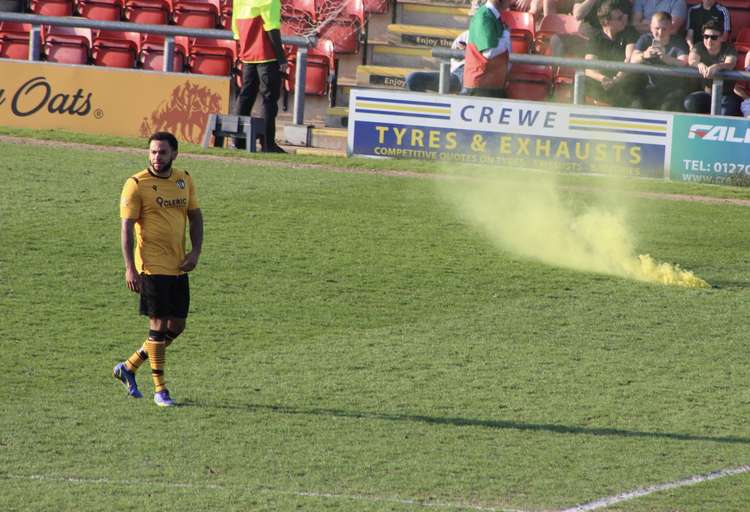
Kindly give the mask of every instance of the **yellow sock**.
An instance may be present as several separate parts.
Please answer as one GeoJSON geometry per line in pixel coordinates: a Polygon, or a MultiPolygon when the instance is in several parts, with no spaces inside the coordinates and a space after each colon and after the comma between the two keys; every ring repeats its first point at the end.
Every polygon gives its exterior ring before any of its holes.
{"type": "MultiPolygon", "coordinates": [[[[132,372],[135,373],[145,361],[149,358],[146,344],[149,340],[146,340],[140,349],[135,352],[126,360],[125,364],[127,369],[132,372]]],[[[165,348],[169,347],[177,336],[179,336],[179,333],[176,334],[171,331],[166,332],[165,344],[165,348]]]]}
{"type": "Polygon", "coordinates": [[[156,340],[150,339],[145,343],[147,350],[152,373],[152,377],[156,392],[164,391],[166,387],[164,376],[165,354],[165,344],[164,340],[156,340]]]}
{"type": "Polygon", "coordinates": [[[125,363],[127,369],[132,372],[136,372],[139,368],[148,358],[148,354],[146,348],[146,343],[144,343],[143,346],[136,351],[129,357],[125,363]]]}

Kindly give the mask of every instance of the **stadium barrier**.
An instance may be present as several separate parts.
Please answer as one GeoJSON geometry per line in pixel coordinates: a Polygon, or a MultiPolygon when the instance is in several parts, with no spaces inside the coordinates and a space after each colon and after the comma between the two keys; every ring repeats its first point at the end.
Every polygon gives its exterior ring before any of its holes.
{"type": "Polygon", "coordinates": [[[590,173],[731,184],[750,175],[750,119],[545,102],[367,89],[354,89],[350,95],[347,150],[349,155],[420,159],[451,167],[462,162],[495,166],[548,170],[573,173],[590,173]]]}
{"type": "MultiPolygon", "coordinates": [[[[573,103],[577,105],[584,104],[585,92],[584,87],[584,69],[590,69],[618,71],[693,78],[702,78],[697,69],[690,67],[658,66],[624,63],[600,60],[591,60],[511,53],[509,62],[545,66],[562,66],[576,69],[573,87],[573,103]]],[[[719,112],[724,80],[733,80],[750,81],[750,72],[738,71],[719,71],[712,82],[711,114],[716,116],[719,112]]],[[[448,59],[464,59],[464,51],[437,47],[432,49],[432,56],[443,60],[440,65],[440,85],[439,94],[447,94],[450,75],[448,59]]]]}
{"type": "MultiPolygon", "coordinates": [[[[137,24],[129,22],[102,21],[76,17],[62,17],[0,12],[0,21],[31,24],[28,61],[41,61],[41,26],[79,27],[102,30],[164,35],[164,47],[163,72],[172,72],[175,43],[174,36],[183,36],[210,39],[233,39],[233,34],[230,30],[208,29],[200,29],[178,26],[137,24]]],[[[294,96],[293,119],[294,125],[304,125],[304,93],[307,56],[307,47],[315,44],[314,38],[283,35],[282,44],[291,45],[297,47],[297,59],[295,91],[294,96]]]]}

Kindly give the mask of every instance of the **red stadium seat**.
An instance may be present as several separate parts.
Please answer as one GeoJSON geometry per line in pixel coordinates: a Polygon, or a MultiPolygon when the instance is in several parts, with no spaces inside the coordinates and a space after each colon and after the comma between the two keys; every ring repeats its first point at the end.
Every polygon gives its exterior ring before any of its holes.
{"type": "Polygon", "coordinates": [[[747,52],[750,48],[750,26],[743,28],[736,33],[736,39],[734,45],[737,50],[747,52]]]}
{"type": "Polygon", "coordinates": [[[56,62],[70,64],[88,64],[90,56],[90,52],[92,36],[91,29],[78,27],[48,26],[45,31],[43,53],[46,60],[50,62],[56,62]]]}
{"type": "Polygon", "coordinates": [[[387,12],[389,7],[389,0],[364,0],[364,9],[366,13],[378,14],[382,14],[387,12]]]}
{"type": "Polygon", "coordinates": [[[363,0],[318,0],[316,4],[318,23],[319,36],[334,42],[335,53],[348,54],[359,53],[360,39],[364,32],[365,18],[363,0]]]}
{"type": "Polygon", "coordinates": [[[508,98],[538,101],[543,101],[549,98],[551,91],[552,80],[553,74],[551,66],[545,66],[515,63],[512,67],[509,74],[509,80],[506,87],[506,93],[508,98]]]}
{"type": "MultiPolygon", "coordinates": [[[[316,46],[308,49],[307,64],[305,76],[305,94],[324,96],[328,94],[335,71],[335,49],[332,41],[325,39],[319,39],[316,46]]],[[[294,91],[296,71],[296,47],[290,46],[285,48],[288,62],[288,77],[285,81],[285,89],[290,92],[294,91]]]]}
{"type": "Polygon", "coordinates": [[[145,24],[160,24],[164,25],[168,24],[171,14],[171,8],[169,3],[165,0],[125,0],[124,15],[126,20],[134,23],[145,24]]]}
{"type": "Polygon", "coordinates": [[[140,41],[140,34],[136,32],[125,32],[100,30],[95,36],[92,45],[92,59],[94,64],[98,66],[116,67],[123,68],[132,68],[136,67],[140,41]]]}
{"type": "Polygon", "coordinates": [[[173,0],[172,17],[175,24],[188,27],[213,29],[220,25],[222,8],[219,0],[173,0]]]}
{"type": "Polygon", "coordinates": [[[0,58],[6,58],[24,60],[28,59],[29,53],[29,38],[32,25],[28,23],[5,22],[0,22],[0,58]]]}
{"type": "Polygon", "coordinates": [[[732,33],[734,35],[738,35],[745,28],[750,27],[750,2],[743,2],[744,5],[740,6],[727,5],[725,2],[720,2],[729,9],[730,15],[730,21],[732,33]]]}
{"type": "Polygon", "coordinates": [[[285,35],[308,35],[314,29],[317,18],[316,13],[315,0],[282,0],[281,5],[281,17],[282,23],[281,32],[285,35]]]}
{"type": "Polygon", "coordinates": [[[535,22],[533,14],[526,12],[503,10],[501,13],[501,18],[504,24],[510,29],[511,39],[512,53],[530,53],[532,49],[536,37],[535,32],[535,22]]]}
{"type": "Polygon", "coordinates": [[[123,13],[123,6],[121,0],[76,0],[76,10],[80,16],[90,19],[105,21],[120,21],[123,13]]]}
{"type": "Polygon", "coordinates": [[[219,39],[200,39],[196,38],[190,40],[188,59],[188,67],[191,73],[219,76],[229,76],[236,71],[238,50],[237,41],[233,40],[219,39]]]}
{"type": "Polygon", "coordinates": [[[536,32],[535,43],[536,53],[543,54],[547,54],[550,38],[555,35],[577,36],[584,40],[584,37],[579,33],[581,22],[572,15],[558,14],[550,14],[543,17],[536,32]]]}
{"type": "Polygon", "coordinates": [[[31,12],[38,15],[53,16],[73,16],[73,0],[31,0],[29,4],[29,8],[31,12]]]}
{"type": "MultiPolygon", "coordinates": [[[[143,69],[150,70],[162,71],[164,59],[164,36],[153,34],[144,34],[141,40],[140,50],[138,59],[140,64],[143,69]]],[[[174,52],[173,57],[173,72],[183,72],[186,68],[189,43],[187,36],[175,36],[174,52]]]]}

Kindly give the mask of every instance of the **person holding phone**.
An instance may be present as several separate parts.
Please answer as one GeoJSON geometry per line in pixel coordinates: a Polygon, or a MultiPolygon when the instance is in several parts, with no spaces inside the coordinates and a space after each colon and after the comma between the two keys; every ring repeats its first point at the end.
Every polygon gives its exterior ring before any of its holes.
{"type": "MultiPolygon", "coordinates": [[[[637,64],[676,66],[688,66],[688,48],[685,40],[673,33],[671,14],[665,11],[658,11],[651,17],[650,32],[641,36],[636,43],[629,62],[637,64]]],[[[688,90],[689,79],[659,75],[648,75],[646,85],[637,96],[633,103],[632,107],[668,111],[683,111],[683,101],[688,90]]]]}

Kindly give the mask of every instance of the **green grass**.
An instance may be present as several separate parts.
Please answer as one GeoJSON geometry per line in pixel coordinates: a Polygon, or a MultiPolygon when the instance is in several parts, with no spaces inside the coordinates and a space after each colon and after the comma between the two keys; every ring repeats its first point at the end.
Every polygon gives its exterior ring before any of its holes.
{"type": "MultiPolygon", "coordinates": [[[[533,510],[560,509],[606,496],[750,462],[750,446],[746,308],[750,299],[748,207],[633,198],[631,220],[640,251],[688,268],[718,287],[708,290],[686,290],[555,268],[499,252],[440,199],[431,180],[389,176],[325,172],[325,166],[434,171],[421,163],[331,159],[304,160],[321,168],[293,169],[294,157],[205,161],[182,156],[179,163],[195,177],[206,222],[206,241],[200,265],[191,278],[193,305],[186,332],[167,353],[167,381],[182,407],[160,410],[149,400],[129,400],[110,374],[113,365],[134,350],[147,334],[145,319],[136,315],[136,297],[125,289],[119,245],[118,197],[124,179],[145,165],[145,156],[0,143],[0,180],[0,333],[4,362],[0,378],[0,510],[426,510],[423,501],[451,511],[472,507],[533,510]]],[[[745,511],[750,500],[750,475],[745,474],[655,494],[609,507],[621,511],[745,511]]],[[[750,198],[746,190],[632,180],[620,185],[628,189],[750,198]]],[[[607,188],[607,178],[565,176],[563,184],[607,188]]],[[[579,208],[595,200],[595,193],[568,190],[565,198],[579,208]]],[[[152,387],[147,369],[138,378],[148,398],[152,387]]]]}

